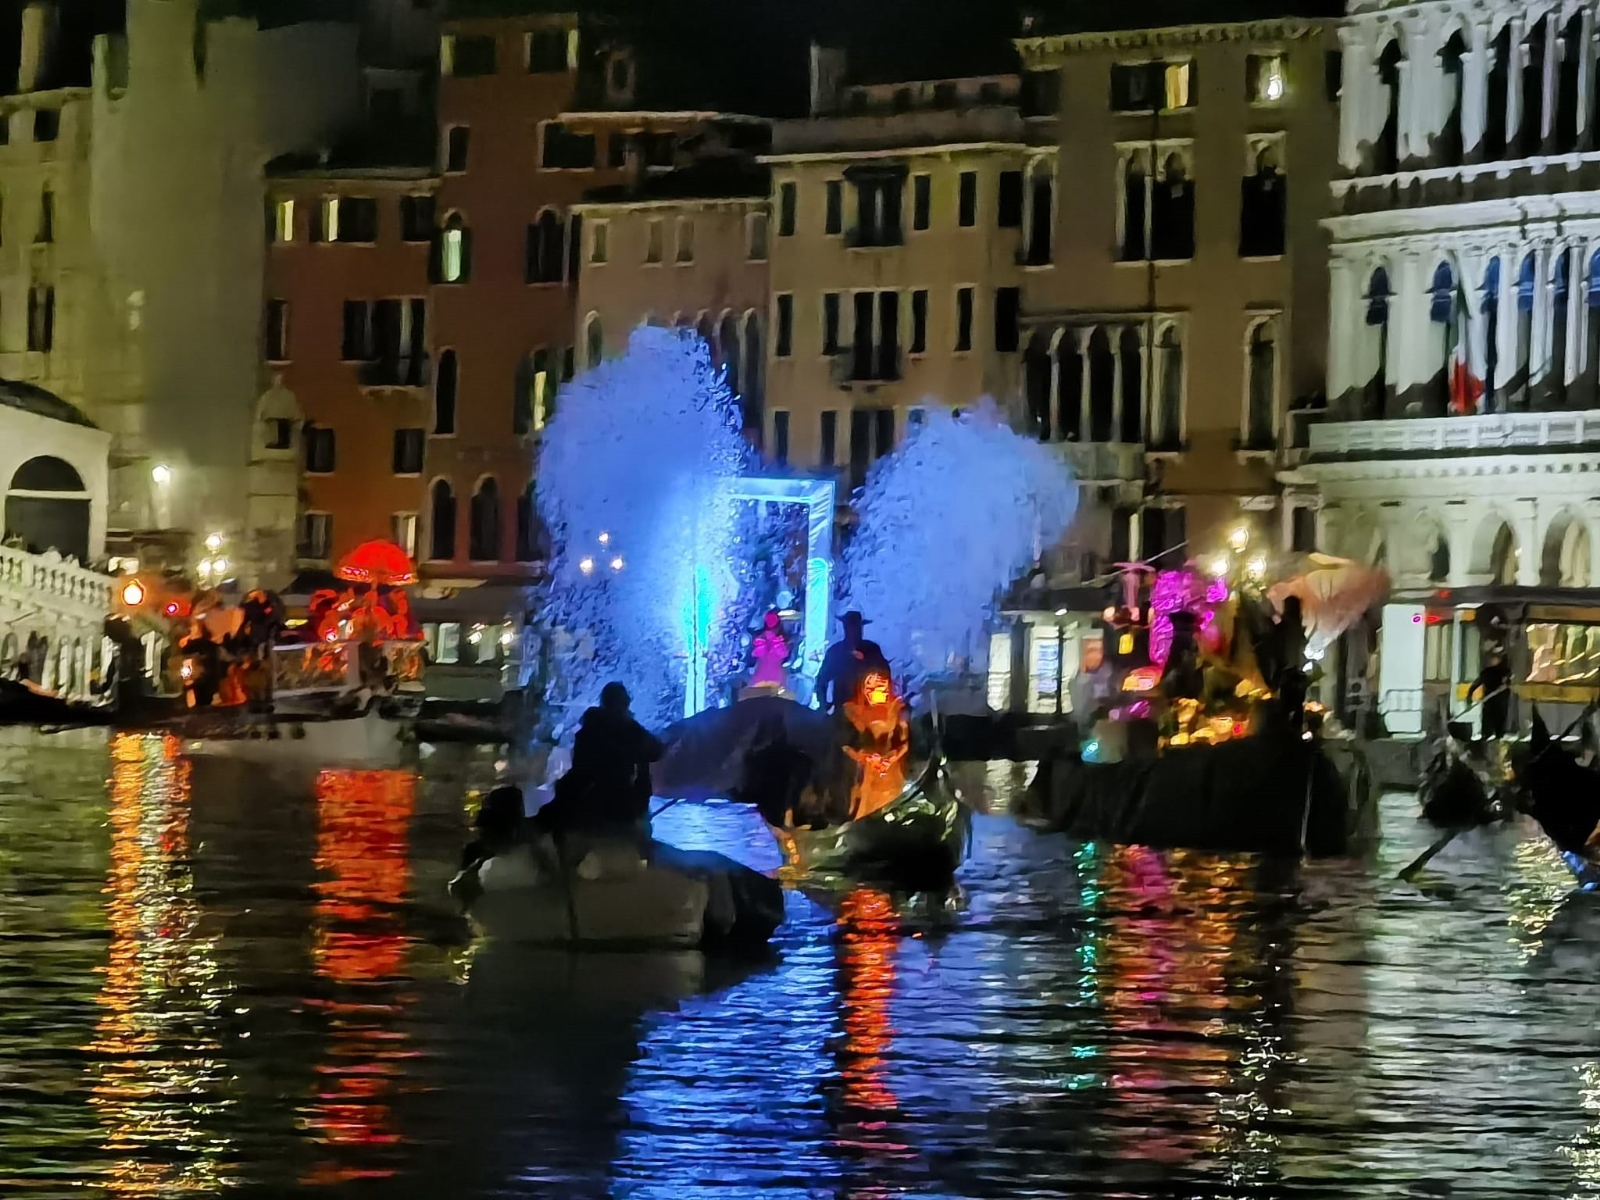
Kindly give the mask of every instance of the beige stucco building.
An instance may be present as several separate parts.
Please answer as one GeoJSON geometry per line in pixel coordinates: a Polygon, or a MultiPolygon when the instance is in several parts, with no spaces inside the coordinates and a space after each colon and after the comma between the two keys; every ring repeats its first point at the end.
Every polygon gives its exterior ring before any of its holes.
{"type": "Polygon", "coordinates": [[[572,209],[587,230],[589,252],[578,275],[575,340],[584,367],[624,348],[631,330],[644,323],[694,330],[707,341],[713,361],[724,368],[727,383],[743,402],[747,429],[761,430],[766,356],[770,230],[767,171],[741,156],[721,155],[671,172],[597,190],[572,209]],[[605,246],[601,261],[594,261],[596,238],[605,246]]]}
{"type": "Polygon", "coordinates": [[[1068,565],[1080,573],[1097,563],[1187,546],[1181,557],[1221,551],[1227,531],[1244,520],[1262,550],[1306,541],[1308,521],[1283,510],[1273,474],[1289,435],[1291,409],[1320,403],[1327,342],[1327,249],[1322,228],[1338,143],[1338,46],[1331,21],[1284,20],[1060,34],[1035,26],[1019,41],[1028,101],[1027,142],[1050,146],[1054,159],[1036,159],[1029,176],[1059,164],[1053,254],[1022,268],[1026,420],[1041,437],[1060,444],[1092,500],[1111,513],[1068,565]]]}
{"type": "Polygon", "coordinates": [[[1017,323],[1024,254],[1022,175],[1029,158],[1017,102],[1020,80],[1014,75],[884,84],[845,85],[842,60],[815,51],[811,119],[775,123],[771,155],[770,291],[765,446],[768,459],[802,469],[845,469],[847,485],[859,485],[869,464],[891,449],[923,406],[968,407],[987,395],[1005,404],[1017,393],[1017,323]]]}
{"type": "Polygon", "coordinates": [[[0,240],[0,374],[47,387],[83,410],[111,436],[110,548],[191,567],[207,534],[220,533],[241,579],[280,578],[292,568],[296,464],[291,459],[249,471],[259,399],[271,384],[261,367],[264,163],[275,154],[324,144],[360,110],[359,31],[353,24],[314,23],[260,30],[252,19],[209,19],[200,0],[132,0],[97,26],[64,21],[58,4],[36,0],[23,11],[18,89],[0,103],[10,136],[0,150],[4,232],[0,240]]]}

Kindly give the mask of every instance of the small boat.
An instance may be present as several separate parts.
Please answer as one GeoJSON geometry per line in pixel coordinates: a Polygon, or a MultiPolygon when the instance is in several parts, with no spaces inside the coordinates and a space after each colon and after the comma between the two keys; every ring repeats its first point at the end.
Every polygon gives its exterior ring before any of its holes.
{"type": "Polygon", "coordinates": [[[333,718],[256,714],[239,709],[193,710],[169,722],[167,730],[182,741],[185,752],[193,756],[222,757],[262,763],[313,764],[319,767],[355,766],[376,768],[401,766],[410,750],[402,735],[408,726],[387,716],[375,705],[363,714],[333,718]]]}
{"type": "Polygon", "coordinates": [[[13,680],[0,680],[0,725],[25,725],[56,728],[107,725],[114,723],[116,716],[113,706],[67,700],[53,694],[13,680]]]}
{"type": "Polygon", "coordinates": [[[906,787],[896,799],[867,816],[825,829],[773,828],[790,866],[814,874],[845,875],[896,884],[915,890],[930,890],[947,885],[969,852],[972,814],[955,790],[941,756],[931,757],[917,779],[906,787]]]}
{"type": "Polygon", "coordinates": [[[1547,727],[1535,709],[1526,758],[1517,765],[1520,807],[1540,825],[1583,890],[1600,889],[1600,774],[1578,762],[1550,734],[1547,727]]]}
{"type": "Polygon", "coordinates": [[[715,853],[686,851],[654,841],[641,853],[639,843],[617,839],[595,840],[572,834],[559,856],[548,839],[522,846],[462,872],[451,884],[451,891],[492,938],[539,945],[649,950],[699,950],[712,954],[747,954],[763,948],[785,918],[783,888],[777,881],[715,853]]]}

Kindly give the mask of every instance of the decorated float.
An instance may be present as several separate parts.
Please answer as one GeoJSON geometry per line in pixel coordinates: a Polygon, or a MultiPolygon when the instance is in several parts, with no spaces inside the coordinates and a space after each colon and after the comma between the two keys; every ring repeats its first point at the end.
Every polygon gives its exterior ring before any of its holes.
{"type": "Polygon", "coordinates": [[[1168,571],[1131,563],[1124,568],[1122,601],[1104,612],[1107,653],[1095,677],[1084,680],[1080,692],[1093,707],[1078,749],[1045,758],[1019,811],[1026,820],[1088,840],[1217,851],[1319,856],[1344,854],[1371,826],[1370,783],[1358,745],[1334,732],[1310,690],[1326,647],[1383,596],[1387,584],[1381,573],[1320,555],[1286,557],[1273,580],[1266,555],[1248,553],[1248,536],[1236,540],[1233,553],[1168,571]]]}

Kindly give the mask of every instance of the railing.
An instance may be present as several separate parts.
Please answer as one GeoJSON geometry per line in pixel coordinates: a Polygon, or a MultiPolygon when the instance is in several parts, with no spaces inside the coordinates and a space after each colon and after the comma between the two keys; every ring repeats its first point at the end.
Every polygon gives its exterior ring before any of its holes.
{"type": "Polygon", "coordinates": [[[430,361],[427,355],[409,355],[397,357],[379,359],[360,364],[357,371],[359,385],[367,387],[424,387],[431,383],[430,361]]]}
{"type": "Polygon", "coordinates": [[[112,600],[112,580],[107,576],[80,566],[52,551],[39,555],[8,547],[0,547],[0,583],[25,592],[28,600],[46,609],[63,603],[82,607],[102,618],[109,614],[112,600]]]}
{"type": "Polygon", "coordinates": [[[842,351],[832,356],[831,373],[834,384],[841,387],[847,387],[855,383],[868,384],[893,382],[901,378],[901,353],[897,348],[892,355],[884,353],[883,348],[874,346],[865,361],[859,360],[853,349],[842,351]]]}
{"type": "Polygon", "coordinates": [[[1452,453],[1485,450],[1516,450],[1593,445],[1600,442],[1600,411],[1515,413],[1471,416],[1318,423],[1308,428],[1311,455],[1349,455],[1394,453],[1452,453]]]}

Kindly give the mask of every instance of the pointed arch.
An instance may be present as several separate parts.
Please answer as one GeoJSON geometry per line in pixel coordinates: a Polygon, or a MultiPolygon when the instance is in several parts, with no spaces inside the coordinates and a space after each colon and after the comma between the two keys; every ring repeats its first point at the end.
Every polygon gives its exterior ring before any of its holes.
{"type": "Polygon", "coordinates": [[[1591,582],[1591,533],[1583,517],[1570,509],[1562,509],[1545,529],[1540,559],[1540,585],[1545,587],[1588,588],[1591,582]]]}
{"type": "Polygon", "coordinates": [[[469,517],[469,559],[475,562],[494,562],[500,559],[500,504],[497,482],[493,476],[485,476],[478,483],[471,501],[469,517]]]}
{"type": "Polygon", "coordinates": [[[430,487],[429,558],[434,561],[450,561],[455,558],[457,511],[456,499],[450,483],[444,479],[437,479],[430,487]]]}

